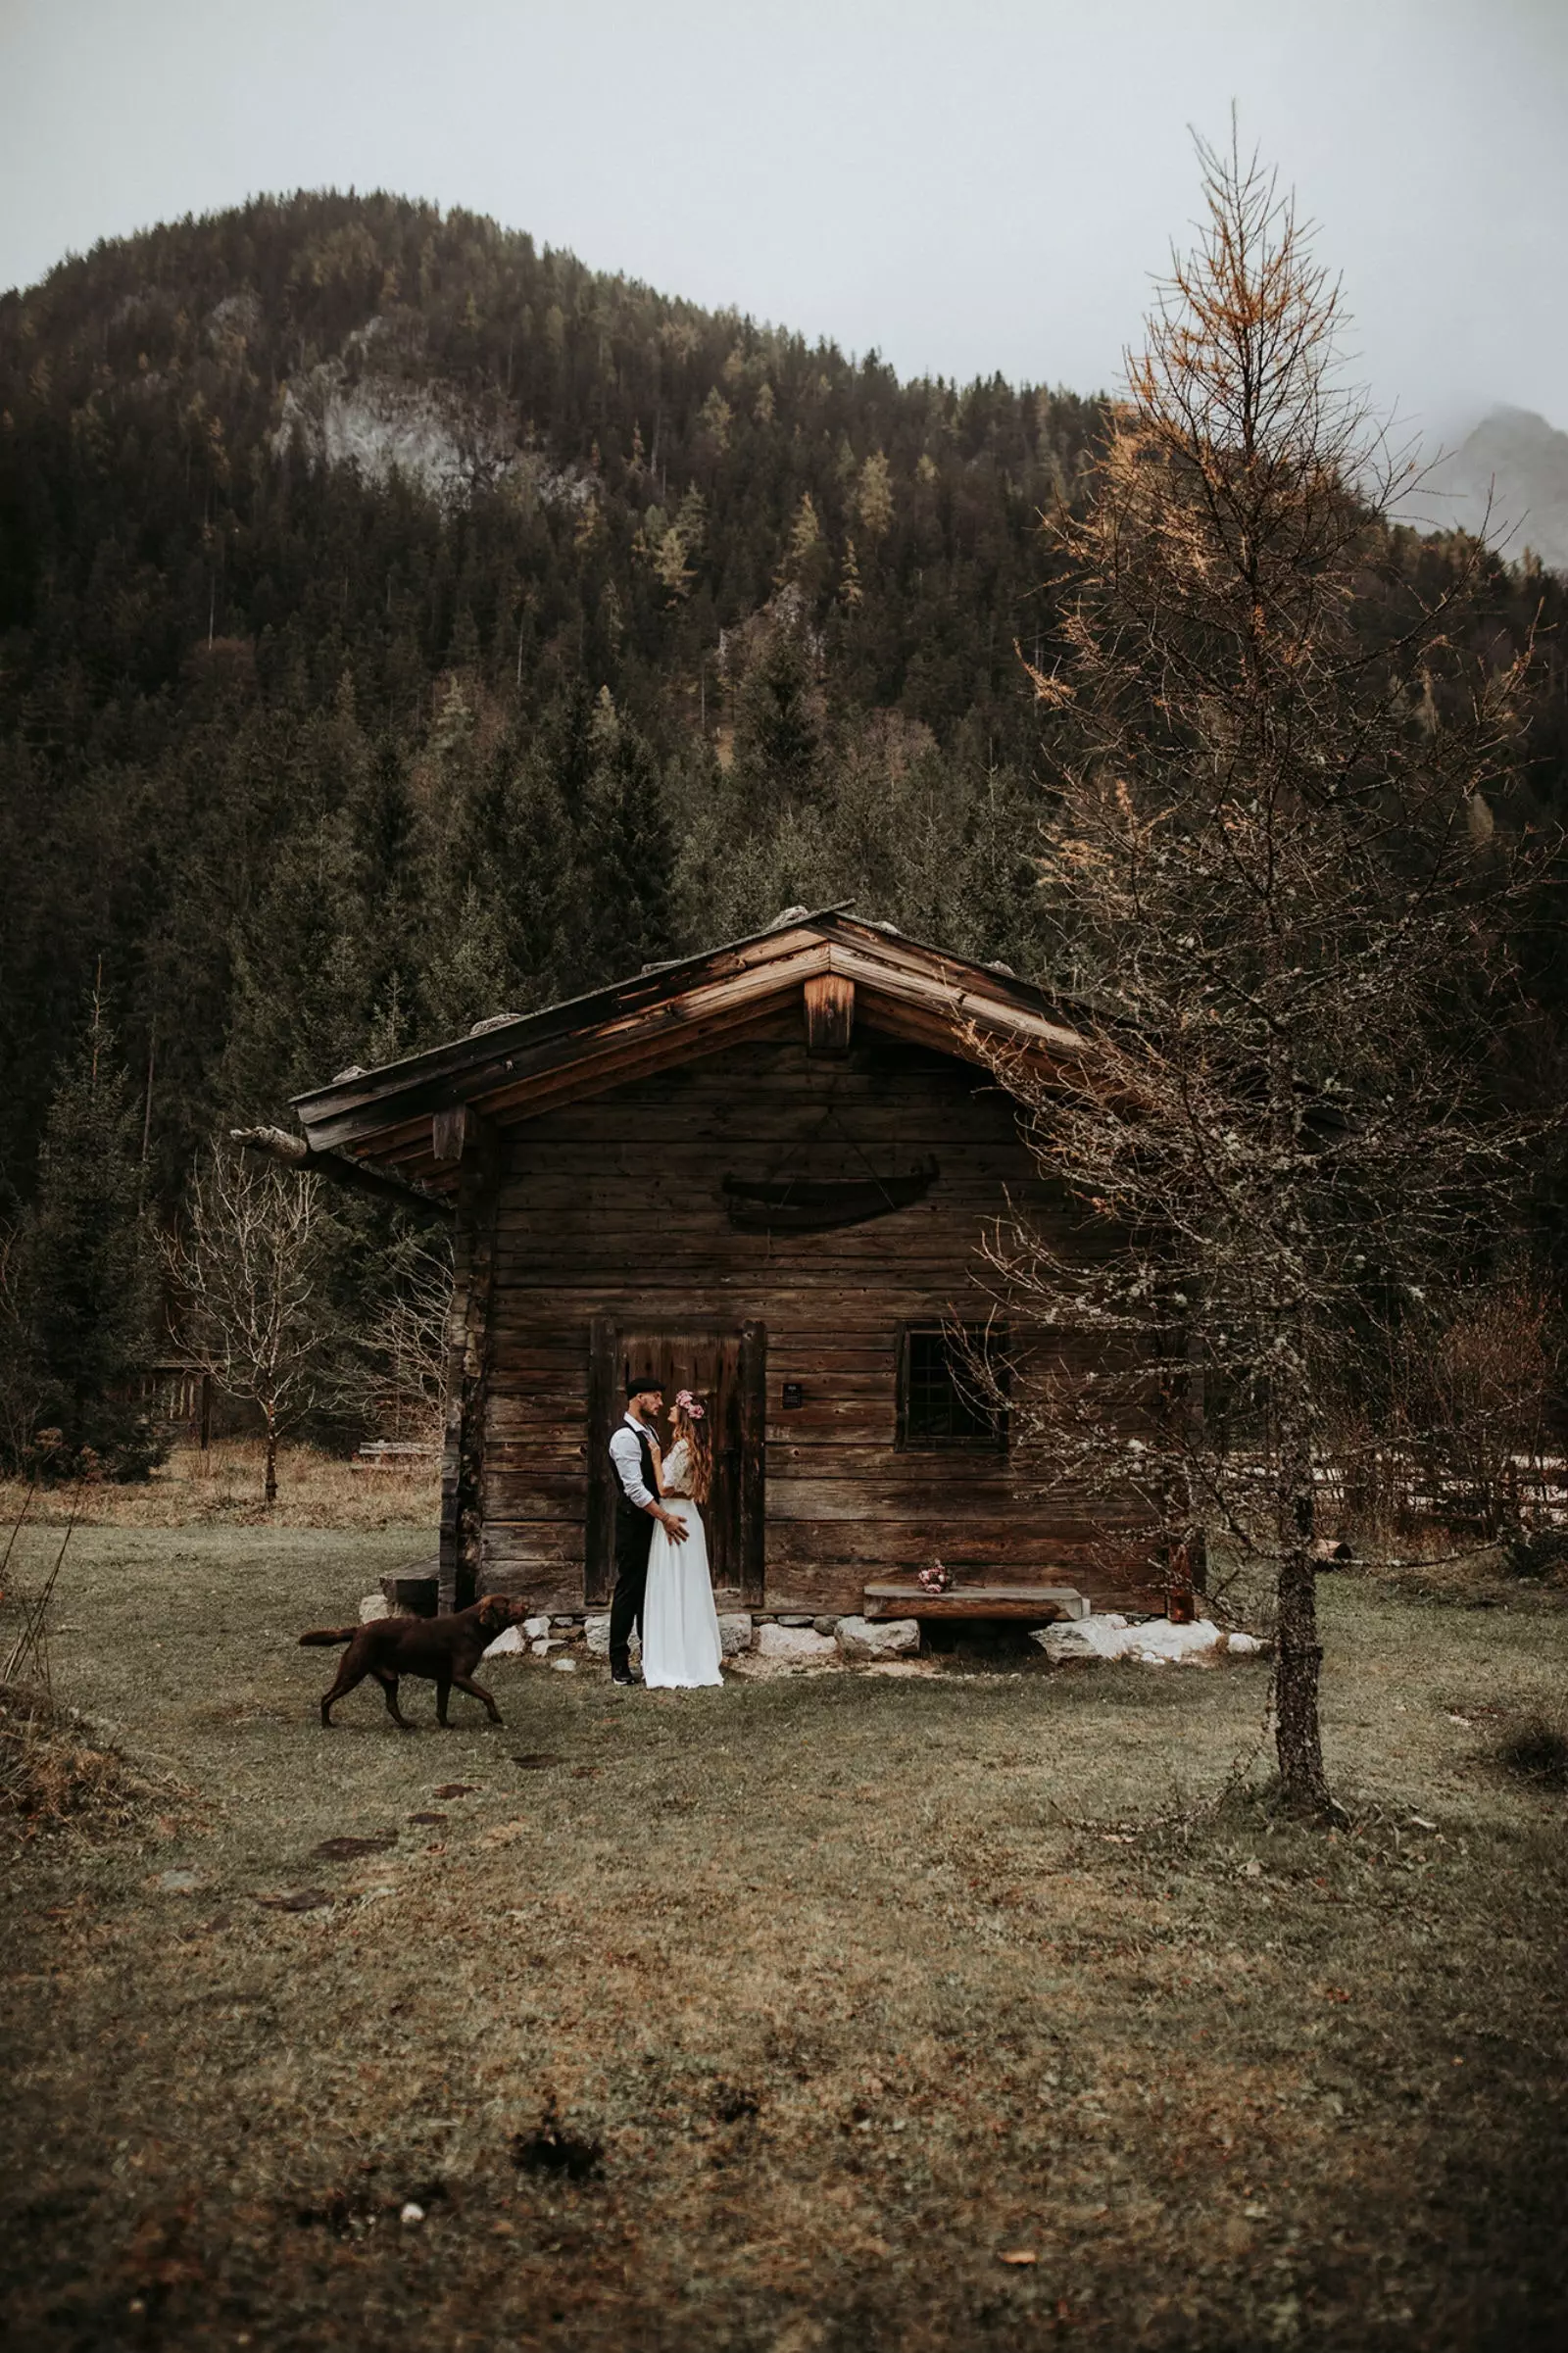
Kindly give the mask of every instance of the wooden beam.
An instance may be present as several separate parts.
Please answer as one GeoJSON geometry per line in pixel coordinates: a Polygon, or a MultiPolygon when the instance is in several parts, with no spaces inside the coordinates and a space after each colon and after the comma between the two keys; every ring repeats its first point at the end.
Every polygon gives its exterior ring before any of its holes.
{"type": "Polygon", "coordinates": [[[345,1187],[405,1207],[449,1220],[453,1204],[413,1180],[373,1166],[365,1166],[346,1153],[313,1150],[304,1139],[271,1126],[246,1130],[230,1130],[231,1140],[248,1150],[345,1187]]]}
{"type": "Polygon", "coordinates": [[[446,1438],[443,1452],[439,1566],[439,1608],[443,1614],[466,1606],[476,1597],[483,1561],[484,1423],[491,1355],[496,1225],[504,1158],[499,1131],[480,1121],[459,1167],[454,1297],[448,1331],[448,1386],[446,1438]]]}
{"type": "Polygon", "coordinates": [[[1081,1618],[1089,1612],[1082,1593],[1076,1587],[1008,1585],[958,1587],[934,1594],[914,1583],[875,1583],[863,1588],[863,1615],[870,1621],[910,1617],[922,1619],[1003,1619],[1046,1623],[1081,1618]]]}
{"type": "Polygon", "coordinates": [[[470,1122],[475,1116],[466,1104],[460,1103],[456,1106],[437,1110],[431,1116],[430,1150],[432,1156],[437,1163],[460,1162],[468,1139],[470,1122]]]}
{"type": "Polygon", "coordinates": [[[614,1317],[602,1311],[591,1318],[587,1416],[589,1468],[584,1544],[584,1602],[590,1605],[609,1603],[614,1580],[614,1474],[608,1452],[610,1439],[624,1408],[624,1393],[618,1395],[614,1317]]]}
{"type": "Polygon", "coordinates": [[[1050,1014],[1018,1004],[1007,995],[1005,983],[991,981],[981,968],[959,965],[950,973],[933,967],[930,959],[919,961],[834,946],[828,969],[858,982],[886,1000],[928,1011],[944,1025],[956,1043],[948,1051],[962,1053],[961,1038],[971,1027],[1026,1051],[1076,1061],[1090,1050],[1090,1041],[1050,1014]]]}
{"type": "Polygon", "coordinates": [[[833,972],[808,977],[804,984],[808,1052],[816,1055],[843,1057],[850,1052],[855,1018],[856,984],[852,978],[833,972]]]}
{"type": "Polygon", "coordinates": [[[740,1465],[741,1591],[747,1606],[760,1606],[765,1596],[767,1330],[761,1320],[749,1320],[743,1325],[739,1357],[741,1461],[740,1465]]]}
{"type": "Polygon", "coordinates": [[[437,1164],[458,1165],[461,1174],[461,1165],[466,1155],[498,1148],[492,1122],[473,1103],[462,1103],[433,1113],[430,1120],[429,1147],[431,1156],[437,1164]]]}

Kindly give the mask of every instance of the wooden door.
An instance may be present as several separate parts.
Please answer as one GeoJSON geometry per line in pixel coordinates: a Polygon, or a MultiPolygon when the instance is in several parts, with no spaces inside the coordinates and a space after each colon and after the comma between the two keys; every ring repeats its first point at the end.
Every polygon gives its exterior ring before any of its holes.
{"type": "Polygon", "coordinates": [[[624,1411],[627,1379],[647,1374],[662,1388],[665,1410],[658,1435],[666,1447],[674,1397],[682,1387],[701,1393],[709,1408],[713,1451],[712,1489],[704,1516],[715,1591],[751,1606],[760,1605],[763,1590],[765,1361],[765,1328],[758,1322],[724,1330],[616,1321],[607,1317],[594,1320],[591,1344],[589,1440],[590,1473],[585,1556],[585,1598],[591,1603],[608,1601],[613,1585],[615,1477],[609,1456],[609,1440],[624,1411]]]}

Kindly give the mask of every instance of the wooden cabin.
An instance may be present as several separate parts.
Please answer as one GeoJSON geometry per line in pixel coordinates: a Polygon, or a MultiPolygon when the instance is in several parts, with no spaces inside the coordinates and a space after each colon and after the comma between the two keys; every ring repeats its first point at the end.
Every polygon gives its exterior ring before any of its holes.
{"type": "MultiPolygon", "coordinates": [[[[709,1393],[716,1455],[709,1536],[721,1606],[835,1614],[860,1611],[942,1558],[964,1588],[1008,1585],[1050,1619],[1054,1589],[1077,1589],[1097,1605],[1163,1606],[1149,1563],[1082,1500],[1039,1500],[1040,1466],[1021,1457],[1006,1414],[979,1402],[952,1334],[986,1321],[981,1231],[1013,1204],[1078,1250],[1094,1241],[1059,1186],[1043,1177],[977,1042],[1000,1038],[1047,1066],[1083,1054],[1086,1042],[1034,987],[839,912],[792,913],[764,934],[542,1011],[479,1024],[472,1035],[381,1069],[349,1073],[297,1102],[306,1160],[392,1192],[411,1184],[454,1208],[458,1277],[441,1538],[444,1605],[498,1588],[557,1613],[606,1602],[612,1583],[612,1477],[607,1448],[631,1372],[709,1393]]],[[[1039,1361],[1011,1335],[1019,1384],[1039,1361]]]]}

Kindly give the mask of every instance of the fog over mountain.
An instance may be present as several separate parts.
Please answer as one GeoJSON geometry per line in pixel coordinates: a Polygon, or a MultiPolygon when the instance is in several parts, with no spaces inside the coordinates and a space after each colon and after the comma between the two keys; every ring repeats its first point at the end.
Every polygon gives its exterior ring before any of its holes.
{"type": "Polygon", "coordinates": [[[1568,435],[1532,411],[1497,406],[1470,430],[1450,455],[1438,462],[1414,506],[1429,528],[1458,528],[1485,536],[1508,562],[1517,563],[1531,555],[1547,567],[1568,576],[1568,435]]]}

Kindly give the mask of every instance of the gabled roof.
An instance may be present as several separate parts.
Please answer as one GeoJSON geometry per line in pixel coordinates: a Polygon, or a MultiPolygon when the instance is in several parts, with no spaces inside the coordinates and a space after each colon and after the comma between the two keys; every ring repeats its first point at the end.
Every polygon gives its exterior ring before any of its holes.
{"type": "Polygon", "coordinates": [[[1011,1046],[1046,1063],[1079,1059],[1088,1042],[1037,988],[1010,975],[910,941],[893,929],[831,910],[792,915],[767,931],[527,1015],[483,1025],[473,1034],[375,1070],[353,1073],[294,1100],[311,1153],[331,1152],[442,1191],[456,1184],[456,1154],[436,1132],[439,1115],[469,1108],[502,1127],[715,1051],[743,1039],[803,1037],[807,1005],[830,997],[860,1029],[973,1059],[976,1036],[1011,1046]]]}

